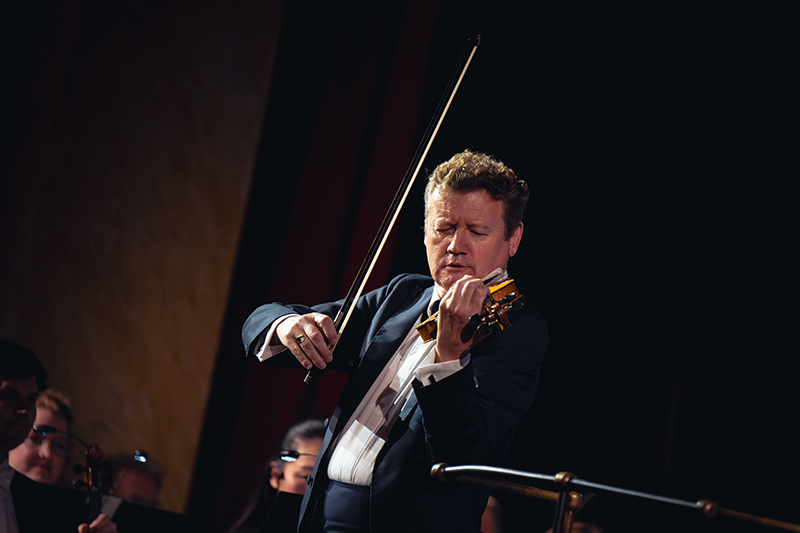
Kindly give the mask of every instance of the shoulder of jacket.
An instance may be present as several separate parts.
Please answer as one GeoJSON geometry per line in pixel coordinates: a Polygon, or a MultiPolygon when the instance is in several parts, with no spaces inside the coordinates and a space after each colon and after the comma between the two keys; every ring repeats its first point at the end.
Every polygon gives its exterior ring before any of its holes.
{"type": "Polygon", "coordinates": [[[415,288],[425,289],[433,285],[433,279],[429,276],[417,274],[400,274],[391,280],[388,285],[390,290],[401,287],[408,288],[408,290],[412,290],[415,288]]]}

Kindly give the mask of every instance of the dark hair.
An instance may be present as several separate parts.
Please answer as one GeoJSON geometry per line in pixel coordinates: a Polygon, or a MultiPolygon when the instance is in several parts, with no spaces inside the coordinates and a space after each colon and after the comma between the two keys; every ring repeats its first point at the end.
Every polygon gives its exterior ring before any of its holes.
{"type": "MultiPolygon", "coordinates": [[[[276,496],[276,491],[270,486],[271,464],[268,464],[262,478],[260,485],[240,518],[228,529],[226,533],[249,533],[261,531],[261,527],[276,496]]],[[[320,419],[307,419],[290,426],[283,435],[271,460],[282,472],[286,463],[280,459],[280,454],[285,451],[296,451],[301,442],[324,437],[325,427],[324,421],[320,419]]]]}
{"type": "Polygon", "coordinates": [[[278,449],[272,459],[276,463],[276,467],[282,471],[286,463],[279,457],[283,451],[292,450],[296,451],[301,442],[324,437],[325,427],[323,419],[307,419],[292,426],[285,432],[279,443],[278,449]]]}
{"type": "Polygon", "coordinates": [[[25,378],[29,376],[35,376],[38,390],[42,391],[46,389],[47,375],[39,359],[28,349],[10,340],[0,339],[0,379],[12,379],[25,378]]]}
{"type": "Polygon", "coordinates": [[[507,241],[520,224],[530,195],[526,182],[518,178],[514,172],[502,162],[482,153],[466,150],[455,155],[449,160],[437,166],[428,178],[425,194],[425,216],[427,220],[430,198],[437,189],[443,194],[450,192],[464,193],[484,189],[495,200],[502,201],[504,209],[505,237],[507,241]]]}

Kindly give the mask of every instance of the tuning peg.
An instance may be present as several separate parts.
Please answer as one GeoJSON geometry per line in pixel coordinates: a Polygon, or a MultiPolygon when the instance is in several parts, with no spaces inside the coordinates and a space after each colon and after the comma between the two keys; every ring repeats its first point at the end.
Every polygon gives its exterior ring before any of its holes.
{"type": "Polygon", "coordinates": [[[482,314],[475,314],[471,316],[470,315],[469,321],[471,324],[477,328],[479,328],[483,322],[483,320],[486,316],[486,312],[482,314]]]}
{"type": "Polygon", "coordinates": [[[482,335],[487,335],[491,333],[493,327],[498,323],[495,321],[491,322],[485,322],[481,323],[478,327],[478,332],[482,335]]]}

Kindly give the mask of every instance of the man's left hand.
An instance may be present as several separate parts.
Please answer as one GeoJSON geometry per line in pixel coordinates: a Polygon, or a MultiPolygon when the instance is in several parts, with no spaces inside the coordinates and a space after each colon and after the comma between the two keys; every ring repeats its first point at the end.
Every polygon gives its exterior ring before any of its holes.
{"type": "Polygon", "coordinates": [[[470,316],[483,312],[483,303],[490,293],[490,289],[480,279],[470,276],[465,276],[454,283],[445,294],[440,303],[437,329],[436,362],[441,362],[457,360],[468,352],[482,337],[476,332],[476,328],[469,322],[470,316]]]}

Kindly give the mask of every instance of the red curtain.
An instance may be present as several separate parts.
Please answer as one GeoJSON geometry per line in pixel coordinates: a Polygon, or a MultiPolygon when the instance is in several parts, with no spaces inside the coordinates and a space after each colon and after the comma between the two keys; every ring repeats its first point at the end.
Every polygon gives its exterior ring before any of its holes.
{"type": "MultiPolygon", "coordinates": [[[[435,2],[407,1],[370,6],[354,3],[308,17],[296,6],[287,6],[275,75],[269,98],[226,321],[222,336],[187,512],[200,517],[212,532],[222,530],[235,520],[257,486],[264,467],[281,433],[295,421],[310,416],[325,417],[331,413],[345,380],[329,372],[308,386],[302,383],[304,371],[275,370],[245,361],[239,333],[245,317],[259,304],[271,301],[315,303],[343,297],[378,229],[417,145],[425,74],[435,15],[435,2]]],[[[390,239],[371,277],[369,287],[378,287],[388,281],[393,243],[390,239]]]]}

